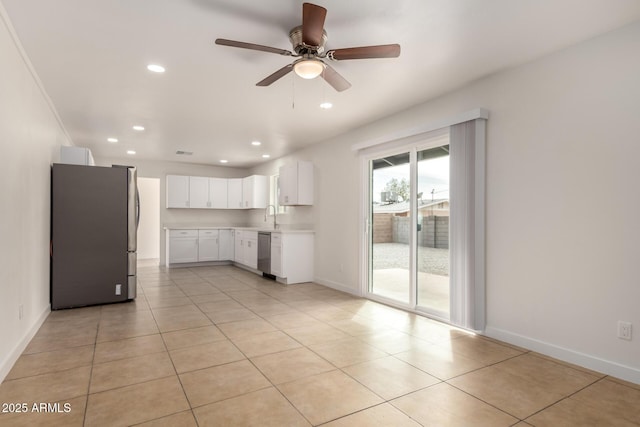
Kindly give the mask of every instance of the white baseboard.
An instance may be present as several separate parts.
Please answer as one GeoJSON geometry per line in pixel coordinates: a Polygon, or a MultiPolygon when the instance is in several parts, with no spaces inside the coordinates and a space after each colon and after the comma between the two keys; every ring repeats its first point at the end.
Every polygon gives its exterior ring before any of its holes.
{"type": "Polygon", "coordinates": [[[497,328],[487,327],[483,335],[511,344],[531,350],[560,360],[580,366],[630,382],[640,384],[640,369],[631,367],[566,348],[534,339],[497,328]]]}
{"type": "Polygon", "coordinates": [[[36,321],[20,341],[0,364],[0,382],[2,382],[8,374],[31,340],[35,335],[42,325],[51,311],[49,304],[39,316],[36,321]]]}
{"type": "Polygon", "coordinates": [[[336,290],[340,291],[360,297],[361,296],[359,290],[343,285],[343,284],[326,279],[316,277],[313,281],[318,284],[329,287],[336,290]]]}

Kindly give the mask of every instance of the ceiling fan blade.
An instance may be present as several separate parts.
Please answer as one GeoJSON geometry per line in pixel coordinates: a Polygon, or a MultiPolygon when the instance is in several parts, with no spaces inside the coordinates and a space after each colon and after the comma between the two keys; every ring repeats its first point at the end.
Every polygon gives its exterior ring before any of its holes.
{"type": "Polygon", "coordinates": [[[327,11],[326,9],[320,6],[309,3],[303,3],[302,41],[307,45],[312,46],[321,46],[324,28],[323,29],[327,11]]]}
{"type": "Polygon", "coordinates": [[[215,44],[227,46],[247,49],[261,51],[278,54],[286,56],[292,56],[292,52],[290,51],[261,45],[243,42],[219,38],[215,40],[215,44]]]}
{"type": "Polygon", "coordinates": [[[256,84],[256,86],[268,86],[289,73],[293,70],[293,64],[288,64],[256,84]]]}
{"type": "Polygon", "coordinates": [[[331,50],[325,55],[334,60],[364,59],[377,58],[394,58],[399,56],[401,49],[399,44],[391,44],[387,45],[367,46],[361,47],[347,48],[331,50]]]}
{"type": "Polygon", "coordinates": [[[351,87],[351,84],[341,75],[337,71],[327,64],[325,64],[325,69],[321,75],[324,80],[328,83],[337,91],[341,92],[351,87]]]}

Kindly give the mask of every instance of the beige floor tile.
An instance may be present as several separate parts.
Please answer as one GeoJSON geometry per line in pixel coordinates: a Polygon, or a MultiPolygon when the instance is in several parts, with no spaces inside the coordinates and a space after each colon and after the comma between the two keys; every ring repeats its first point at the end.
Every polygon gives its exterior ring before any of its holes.
{"type": "Polygon", "coordinates": [[[430,342],[437,343],[449,340],[466,336],[469,336],[469,333],[457,329],[430,319],[423,318],[418,316],[412,319],[412,321],[405,327],[400,329],[412,335],[430,342]]]}
{"type": "Polygon", "coordinates": [[[199,304],[209,302],[232,301],[230,297],[225,294],[221,292],[216,293],[197,295],[190,296],[191,301],[196,304],[199,304]]]}
{"type": "Polygon", "coordinates": [[[62,331],[54,333],[41,333],[40,330],[29,343],[23,353],[28,354],[52,351],[95,344],[98,331],[97,325],[91,325],[70,331],[61,321],[59,329],[62,331]]]}
{"type": "Polygon", "coordinates": [[[280,331],[275,331],[232,340],[232,342],[249,358],[257,356],[289,350],[301,347],[302,345],[287,335],[280,331]]]}
{"type": "Polygon", "coordinates": [[[247,359],[237,362],[186,373],[179,375],[191,407],[196,407],[244,394],[264,388],[270,387],[271,383],[247,359]]]}
{"type": "Polygon", "coordinates": [[[246,308],[237,302],[232,300],[222,300],[220,301],[213,301],[203,302],[197,303],[197,306],[205,313],[224,311],[235,309],[241,309],[246,308]]]}
{"type": "Polygon", "coordinates": [[[524,353],[509,346],[502,345],[485,339],[479,336],[466,336],[439,343],[437,345],[446,349],[453,353],[461,355],[481,362],[486,365],[493,364],[524,353]]]}
{"type": "Polygon", "coordinates": [[[525,420],[534,426],[551,426],[558,427],[579,425],[584,426],[640,426],[640,390],[605,379],[592,385],[525,420]]]}
{"type": "Polygon", "coordinates": [[[246,358],[229,340],[224,341],[218,341],[211,343],[198,345],[170,351],[170,355],[173,362],[178,373],[182,373],[241,360],[246,358]]]}
{"type": "Polygon", "coordinates": [[[198,427],[194,416],[191,410],[189,410],[146,422],[140,424],[136,424],[136,427],[198,427]]]}
{"type": "Polygon", "coordinates": [[[310,345],[309,348],[316,353],[338,367],[343,367],[387,356],[388,354],[369,345],[355,338],[348,338],[346,339],[319,344],[310,345]]]}
{"type": "Polygon", "coordinates": [[[149,335],[121,340],[97,343],[95,347],[95,355],[93,363],[97,364],[148,354],[166,351],[160,334],[149,335]]]}
{"type": "Polygon", "coordinates": [[[517,422],[517,419],[465,393],[445,383],[441,383],[391,401],[391,404],[418,422],[423,425],[462,427],[470,426],[479,427],[485,426],[489,427],[510,426],[517,422]]]}
{"type": "Polygon", "coordinates": [[[262,316],[263,318],[275,326],[280,329],[288,329],[307,326],[322,324],[322,322],[304,313],[297,311],[288,313],[273,315],[268,315],[262,316]]]}
{"type": "Polygon", "coordinates": [[[72,368],[91,365],[93,360],[94,346],[90,345],[48,352],[29,354],[23,354],[16,362],[12,369],[6,377],[8,380],[60,371],[72,368]]]}
{"type": "Polygon", "coordinates": [[[0,386],[0,403],[19,402],[25,402],[31,404],[35,402],[54,402],[86,395],[88,393],[91,367],[86,365],[85,367],[75,368],[64,371],[11,380],[5,380],[0,386]]]}
{"type": "Polygon", "coordinates": [[[297,349],[256,357],[251,359],[254,364],[261,370],[261,372],[275,384],[287,382],[328,371],[335,370],[334,366],[305,347],[297,349]]]}
{"type": "Polygon", "coordinates": [[[329,321],[328,324],[352,336],[359,336],[374,333],[379,333],[388,329],[377,322],[360,316],[356,316],[350,319],[346,319],[329,321]]]}
{"type": "Polygon", "coordinates": [[[405,352],[395,354],[394,356],[426,372],[431,375],[443,380],[449,379],[472,371],[487,366],[483,362],[456,353],[442,346],[438,346],[434,344],[411,349],[405,352]]]}
{"type": "Polygon", "coordinates": [[[144,290],[145,296],[149,298],[166,298],[185,297],[185,294],[178,286],[172,285],[170,286],[163,286],[152,288],[148,288],[144,290]]]}
{"type": "Polygon", "coordinates": [[[309,315],[319,320],[326,321],[334,321],[338,320],[351,319],[356,315],[354,313],[349,311],[343,310],[337,307],[329,305],[323,305],[322,307],[312,308],[305,311],[309,315]]]}
{"type": "Polygon", "coordinates": [[[32,405],[28,407],[28,411],[21,413],[0,413],[0,425],[10,427],[83,427],[85,408],[87,399],[86,395],[76,398],[54,402],[36,402],[36,408],[32,405]],[[49,403],[53,405],[46,408],[40,407],[39,403],[49,403]]]}
{"type": "Polygon", "coordinates": [[[220,341],[226,340],[226,338],[216,326],[207,326],[181,330],[162,334],[167,349],[171,350],[220,341]]]}
{"type": "Polygon", "coordinates": [[[223,333],[229,338],[243,338],[267,332],[276,331],[276,328],[272,325],[264,320],[259,318],[257,319],[242,320],[238,321],[220,324],[218,326],[223,333]]]}
{"type": "Polygon", "coordinates": [[[262,317],[269,316],[278,315],[297,312],[296,309],[288,305],[278,302],[272,302],[268,304],[247,305],[247,307],[257,314],[262,317]]]}
{"type": "Polygon", "coordinates": [[[269,388],[194,409],[194,413],[200,426],[250,426],[273,427],[301,427],[310,425],[290,403],[274,388],[269,388]]]}
{"type": "Polygon", "coordinates": [[[304,326],[296,328],[286,329],[283,331],[304,345],[310,345],[324,343],[349,338],[349,335],[329,325],[323,324],[318,325],[304,326]]]}
{"type": "Polygon", "coordinates": [[[155,309],[153,311],[158,327],[161,332],[167,332],[204,326],[208,326],[212,324],[209,318],[194,305],[190,305],[186,306],[181,306],[155,309]]]}
{"type": "Polygon", "coordinates": [[[111,426],[130,425],[156,419],[190,409],[177,376],[165,378],[89,395],[86,413],[85,427],[98,426],[111,426]]]}
{"type": "Polygon", "coordinates": [[[225,323],[240,321],[245,320],[257,320],[261,318],[247,308],[237,308],[228,310],[214,311],[206,313],[207,317],[215,324],[217,325],[225,323]]]}
{"type": "Polygon", "coordinates": [[[381,403],[382,399],[360,384],[342,372],[337,370],[278,385],[278,387],[288,400],[314,425],[321,424],[381,403]]]}
{"type": "Polygon", "coordinates": [[[504,411],[517,417],[523,419],[592,383],[599,379],[592,375],[527,353],[497,364],[453,379],[448,381],[453,385],[504,411]]]}
{"type": "Polygon", "coordinates": [[[323,427],[385,427],[389,426],[398,427],[419,427],[420,425],[409,417],[388,403],[385,403],[344,417],[323,425],[323,427]]]}
{"type": "Polygon", "coordinates": [[[211,294],[218,294],[222,292],[207,282],[203,281],[202,283],[197,284],[179,285],[182,290],[186,295],[191,296],[211,294]]]}
{"type": "Polygon", "coordinates": [[[92,371],[91,380],[90,393],[94,393],[129,385],[175,375],[175,370],[167,352],[156,353],[94,365],[92,371]]]}
{"type": "Polygon", "coordinates": [[[394,354],[403,352],[413,348],[420,348],[430,346],[431,343],[403,332],[392,330],[384,330],[386,331],[372,333],[358,336],[358,338],[372,346],[377,348],[390,354],[394,354]]]}
{"type": "Polygon", "coordinates": [[[179,297],[163,298],[155,298],[148,297],[148,301],[149,305],[152,309],[161,308],[180,306],[193,304],[192,300],[184,295],[179,297]]]}
{"type": "Polygon", "coordinates": [[[343,371],[374,392],[386,400],[389,400],[420,389],[436,384],[439,380],[412,366],[391,356],[378,359],[343,368],[343,371]]]}
{"type": "Polygon", "coordinates": [[[111,341],[148,335],[158,334],[159,330],[155,321],[152,319],[150,320],[144,320],[133,323],[122,323],[106,325],[101,325],[98,331],[97,342],[111,341]]]}

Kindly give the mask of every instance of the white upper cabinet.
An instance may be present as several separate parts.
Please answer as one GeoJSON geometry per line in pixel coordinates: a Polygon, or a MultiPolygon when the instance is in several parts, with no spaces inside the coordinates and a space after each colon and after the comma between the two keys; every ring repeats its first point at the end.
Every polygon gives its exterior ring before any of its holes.
{"type": "Polygon", "coordinates": [[[222,178],[187,176],[167,175],[166,194],[167,208],[231,209],[264,209],[267,204],[269,189],[268,176],[255,175],[245,178],[222,178]]]}
{"type": "Polygon", "coordinates": [[[269,189],[268,177],[260,175],[253,175],[242,179],[243,208],[248,209],[262,209],[266,208],[267,204],[269,189]]]}
{"type": "Polygon", "coordinates": [[[278,200],[280,205],[312,205],[314,197],[314,184],[313,163],[306,161],[299,161],[280,167],[278,183],[279,187],[279,196],[278,200]]]}
{"type": "Polygon", "coordinates": [[[167,208],[190,208],[189,198],[190,176],[167,175],[166,186],[166,204],[167,208]]]}
{"type": "Polygon", "coordinates": [[[209,178],[205,177],[200,177],[191,176],[189,179],[189,208],[210,208],[211,204],[209,198],[209,178]]]}
{"type": "Polygon", "coordinates": [[[230,209],[239,209],[243,208],[243,178],[233,178],[227,180],[228,186],[228,195],[227,197],[228,203],[227,207],[230,209]]]}
{"type": "Polygon", "coordinates": [[[209,197],[210,207],[216,209],[226,209],[228,206],[228,180],[225,178],[209,178],[209,197]]]}

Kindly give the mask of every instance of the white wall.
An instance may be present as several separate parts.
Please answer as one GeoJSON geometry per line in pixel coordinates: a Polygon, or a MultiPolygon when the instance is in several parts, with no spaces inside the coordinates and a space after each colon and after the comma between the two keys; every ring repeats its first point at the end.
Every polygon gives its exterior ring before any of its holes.
{"type": "Polygon", "coordinates": [[[160,178],[150,178],[138,177],[137,180],[138,191],[140,199],[140,220],[137,235],[137,260],[150,259],[159,259],[160,249],[160,235],[158,231],[160,228],[160,178]]]}
{"type": "Polygon", "coordinates": [[[348,148],[354,144],[449,118],[478,107],[490,109],[487,132],[486,269],[487,297],[487,334],[640,384],[640,333],[630,342],[616,338],[617,320],[627,320],[640,330],[640,292],[638,262],[640,196],[637,188],[640,181],[640,120],[636,117],[640,111],[640,22],[538,60],[485,78],[454,92],[253,170],[260,173],[275,173],[278,164],[297,159],[312,160],[316,166],[316,205],[304,211],[302,221],[314,220],[316,232],[316,278],[354,291],[358,290],[358,227],[362,227],[357,204],[359,193],[359,160],[348,148]],[[603,205],[610,214],[601,214],[603,205]]]}
{"type": "Polygon", "coordinates": [[[160,178],[160,195],[159,200],[160,220],[157,232],[160,237],[160,264],[164,266],[166,246],[164,227],[168,225],[203,226],[247,226],[249,212],[245,210],[195,209],[166,209],[166,175],[177,175],[200,176],[231,178],[245,177],[251,174],[248,170],[235,168],[193,164],[178,162],[146,161],[140,160],[133,157],[115,159],[95,157],[96,165],[101,166],[109,166],[113,164],[120,164],[136,166],[138,177],[160,178]]]}
{"type": "Polygon", "coordinates": [[[49,311],[50,174],[50,164],[59,159],[59,145],[71,145],[68,138],[48,100],[31,71],[31,67],[21,54],[22,50],[16,40],[4,10],[0,3],[0,57],[2,73],[0,77],[0,141],[3,162],[0,171],[0,198],[2,202],[0,206],[0,381],[5,376],[49,311]],[[19,319],[19,305],[23,305],[23,318],[19,319]]]}

